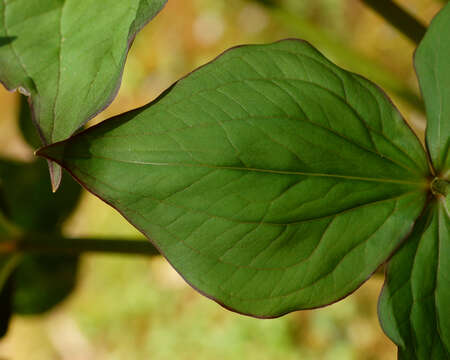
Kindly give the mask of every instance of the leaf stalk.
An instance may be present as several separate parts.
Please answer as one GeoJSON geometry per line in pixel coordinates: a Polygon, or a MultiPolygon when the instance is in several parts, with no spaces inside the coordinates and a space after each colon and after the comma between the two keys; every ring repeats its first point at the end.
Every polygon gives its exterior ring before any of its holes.
{"type": "Polygon", "coordinates": [[[107,239],[85,238],[66,238],[61,236],[37,234],[33,234],[11,239],[11,238],[0,241],[0,255],[19,253],[63,254],[77,254],[95,252],[125,254],[149,256],[159,255],[159,251],[148,241],[142,240],[107,239]]]}
{"type": "Polygon", "coordinates": [[[362,0],[362,2],[372,9],[403,34],[416,44],[419,44],[425,34],[427,29],[425,25],[406,10],[395,3],[391,0],[362,0]]]}
{"type": "Polygon", "coordinates": [[[447,197],[446,196],[450,193],[450,182],[446,180],[440,178],[436,178],[432,181],[431,186],[431,190],[434,195],[447,197]]]}

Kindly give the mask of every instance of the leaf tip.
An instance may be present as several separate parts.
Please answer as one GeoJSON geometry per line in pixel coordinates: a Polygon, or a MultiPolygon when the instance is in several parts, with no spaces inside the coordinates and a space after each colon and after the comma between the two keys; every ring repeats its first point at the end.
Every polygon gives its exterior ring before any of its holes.
{"type": "Polygon", "coordinates": [[[35,156],[39,156],[47,159],[48,163],[49,170],[51,182],[52,192],[55,193],[58,189],[60,185],[62,176],[62,169],[60,165],[58,165],[62,160],[64,156],[64,152],[65,146],[58,144],[54,144],[52,145],[46,146],[42,148],[35,151],[35,156]]]}
{"type": "Polygon", "coordinates": [[[64,144],[56,143],[57,144],[53,144],[46,146],[45,146],[35,151],[34,155],[42,157],[50,161],[53,161],[58,163],[61,162],[64,156],[65,148],[64,144]]]}
{"type": "Polygon", "coordinates": [[[62,177],[62,168],[56,163],[52,161],[48,161],[48,163],[50,175],[52,190],[53,193],[56,193],[60,185],[62,177]]]}

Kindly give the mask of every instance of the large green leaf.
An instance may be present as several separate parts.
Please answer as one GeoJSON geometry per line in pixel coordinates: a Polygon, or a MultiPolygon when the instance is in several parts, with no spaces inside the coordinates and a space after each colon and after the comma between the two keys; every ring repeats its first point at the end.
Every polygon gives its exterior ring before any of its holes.
{"type": "Polygon", "coordinates": [[[399,359],[410,359],[437,360],[450,359],[450,216],[445,207],[443,199],[432,203],[419,220],[411,236],[400,250],[389,263],[386,282],[379,303],[379,315],[384,330],[399,347],[399,359]]]}
{"type": "MultiPolygon", "coordinates": [[[[4,39],[0,48],[0,81],[9,89],[18,89],[31,97],[34,119],[44,144],[49,144],[67,138],[110,103],[117,92],[127,52],[134,37],[143,25],[157,14],[167,0],[130,0],[126,1],[104,0],[5,0],[0,2],[0,38],[4,39]]],[[[58,186],[59,169],[51,165],[53,172],[54,188],[58,186]]]]}
{"type": "Polygon", "coordinates": [[[450,32],[450,3],[444,7],[444,8],[433,20],[424,38],[417,49],[415,56],[415,64],[422,93],[426,105],[427,119],[428,119],[426,136],[427,144],[433,164],[438,173],[450,180],[450,68],[449,64],[450,54],[450,43],[447,36],[450,32]]]}
{"type": "Polygon", "coordinates": [[[242,313],[265,317],[277,316],[293,310],[322,306],[342,298],[360,286],[391,254],[410,231],[426,200],[428,167],[425,154],[418,140],[383,93],[367,80],[338,68],[304,41],[286,40],[274,44],[237,47],[174,85],[151,104],[107,121],[64,142],[43,149],[38,153],[66,167],[86,188],[117,209],[155,244],[190,284],[225,306],[242,313]]]}

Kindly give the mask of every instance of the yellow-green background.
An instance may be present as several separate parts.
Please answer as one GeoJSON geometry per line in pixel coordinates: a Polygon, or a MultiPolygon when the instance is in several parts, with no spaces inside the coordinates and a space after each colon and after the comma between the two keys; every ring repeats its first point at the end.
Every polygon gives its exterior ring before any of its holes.
{"type": "MultiPolygon", "coordinates": [[[[376,301],[383,282],[382,276],[375,276],[350,297],[329,307],[312,311],[297,312],[276,320],[258,320],[231,313],[192,290],[161,257],[151,259],[135,256],[85,255],[82,259],[78,286],[68,300],[44,316],[28,317],[14,317],[9,334],[0,343],[0,358],[15,360],[99,360],[132,359],[177,360],[230,359],[285,360],[396,359],[396,349],[383,334],[376,318],[376,301]]],[[[412,66],[414,45],[356,0],[284,0],[286,12],[269,10],[251,1],[241,0],[171,0],[161,14],[138,35],[129,55],[120,92],[113,104],[92,123],[147,103],[177,79],[232,46],[244,43],[269,42],[288,37],[305,38],[340,65],[352,70],[352,63],[334,51],[340,44],[377,64],[417,92],[417,85],[412,66]]],[[[77,211],[66,226],[66,234],[75,236],[120,237],[136,238],[140,235],[114,211],[86,192],[77,211]]],[[[17,96],[1,88],[0,93],[0,155],[29,161],[34,156],[20,136],[16,126],[17,96]]],[[[431,0],[401,0],[402,4],[427,24],[443,3],[431,0]]],[[[425,121],[420,111],[412,108],[395,96],[394,100],[419,135],[423,136],[425,121]]],[[[371,78],[373,74],[369,70],[365,75],[371,78]]]]}

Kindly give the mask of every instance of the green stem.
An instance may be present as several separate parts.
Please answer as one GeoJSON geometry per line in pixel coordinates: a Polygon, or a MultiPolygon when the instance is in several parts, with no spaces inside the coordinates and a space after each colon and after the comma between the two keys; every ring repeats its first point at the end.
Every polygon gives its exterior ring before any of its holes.
{"type": "Polygon", "coordinates": [[[417,44],[421,41],[426,32],[426,26],[424,25],[411,14],[391,0],[363,0],[361,1],[371,8],[384,18],[388,22],[411,40],[417,44]]]}
{"type": "Polygon", "coordinates": [[[431,185],[431,189],[433,194],[446,197],[450,192],[450,182],[446,180],[438,178],[436,178],[432,181],[431,185]]]}
{"type": "Polygon", "coordinates": [[[96,252],[140,255],[149,256],[159,255],[158,250],[148,241],[113,239],[73,238],[56,237],[51,235],[34,234],[18,238],[0,241],[0,254],[25,253],[60,254],[79,254],[89,252],[96,252]]]}

